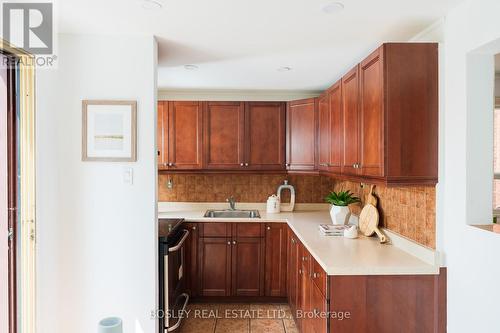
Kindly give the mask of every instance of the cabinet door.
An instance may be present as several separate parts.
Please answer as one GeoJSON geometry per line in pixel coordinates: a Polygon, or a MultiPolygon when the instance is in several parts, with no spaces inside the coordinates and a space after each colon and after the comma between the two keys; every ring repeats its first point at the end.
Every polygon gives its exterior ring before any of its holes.
{"type": "Polygon", "coordinates": [[[230,296],[231,292],[231,242],[230,238],[199,238],[199,266],[199,294],[202,296],[230,296]]]}
{"type": "Polygon", "coordinates": [[[208,169],[244,169],[244,149],[243,145],[244,137],[244,103],[236,102],[207,102],[204,120],[205,124],[204,128],[205,130],[205,167],[208,169]]]}
{"type": "MultiPolygon", "coordinates": [[[[306,312],[310,311],[310,287],[311,283],[310,274],[310,257],[309,253],[305,247],[301,244],[300,255],[300,259],[299,266],[300,264],[299,277],[299,303],[298,307],[302,312],[306,312]]],[[[311,320],[306,316],[299,321],[300,331],[303,332],[310,332],[311,320]]]]}
{"type": "Polygon", "coordinates": [[[168,102],[158,101],[157,108],[157,161],[159,169],[163,169],[167,168],[168,158],[168,102]]]}
{"type": "Polygon", "coordinates": [[[343,139],[342,106],[342,100],[341,81],[339,81],[330,88],[328,92],[329,97],[330,133],[330,152],[329,171],[336,173],[340,173],[341,171],[343,152],[343,139]]]}
{"type": "Polygon", "coordinates": [[[262,296],[264,293],[264,239],[260,237],[235,237],[232,241],[232,296],[262,296]]]}
{"type": "Polygon", "coordinates": [[[327,312],[327,300],[317,287],[316,285],[310,283],[310,311],[314,314],[314,318],[309,321],[309,328],[308,332],[317,333],[326,333],[328,324],[327,318],[322,318],[327,312]]]}
{"type": "Polygon", "coordinates": [[[287,110],[287,170],[311,171],[316,169],[316,163],[317,155],[316,151],[317,145],[317,100],[313,98],[289,102],[287,110]]]}
{"type": "Polygon", "coordinates": [[[358,65],[342,78],[343,119],[343,155],[342,172],[346,174],[352,174],[356,175],[358,173],[359,155],[359,84],[358,65]]]}
{"type": "Polygon", "coordinates": [[[283,223],[268,223],[266,226],[266,250],[265,254],[266,258],[265,281],[265,296],[269,296],[286,297],[287,254],[287,225],[283,223]]]}
{"type": "Polygon", "coordinates": [[[192,297],[197,295],[198,285],[197,287],[198,277],[197,273],[198,257],[198,232],[199,228],[197,223],[184,223],[185,230],[186,228],[190,233],[188,237],[185,242],[185,263],[184,272],[186,279],[186,287],[188,292],[192,297]]]}
{"type": "Polygon", "coordinates": [[[285,131],[286,127],[285,120],[285,115],[286,111],[283,103],[263,102],[250,102],[245,104],[245,168],[255,170],[285,170],[285,131]]]}
{"type": "Polygon", "coordinates": [[[318,128],[319,132],[318,139],[318,169],[328,171],[329,169],[330,158],[331,134],[331,129],[329,101],[329,96],[326,92],[318,98],[318,119],[319,123],[318,128]]]}
{"type": "Polygon", "coordinates": [[[202,102],[168,102],[168,122],[169,126],[168,135],[168,162],[169,169],[200,169],[202,166],[202,102]]]}
{"type": "Polygon", "coordinates": [[[383,176],[384,164],[384,139],[384,113],[383,80],[383,48],[379,48],[360,64],[360,118],[361,124],[360,129],[361,137],[360,154],[361,174],[368,176],[383,176]]]}
{"type": "Polygon", "coordinates": [[[300,246],[298,240],[291,229],[288,229],[288,246],[289,250],[288,259],[288,298],[292,313],[295,318],[296,314],[298,302],[298,291],[299,283],[298,285],[299,271],[299,256],[300,246]]]}

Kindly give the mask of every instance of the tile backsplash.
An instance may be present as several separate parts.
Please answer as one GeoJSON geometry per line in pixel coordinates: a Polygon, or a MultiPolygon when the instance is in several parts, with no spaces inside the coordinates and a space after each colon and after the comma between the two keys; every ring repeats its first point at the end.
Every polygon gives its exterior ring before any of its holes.
{"type": "MultiPolygon", "coordinates": [[[[378,199],[378,203],[377,207],[380,215],[380,225],[392,231],[415,241],[430,248],[435,248],[436,221],[435,210],[435,186],[407,186],[395,187],[375,186],[374,193],[378,199]]],[[[362,188],[359,183],[355,183],[347,181],[337,181],[334,186],[334,190],[347,189],[353,192],[362,199],[362,203],[350,206],[352,213],[359,215],[370,189],[369,184],[362,188]]]]}
{"type": "MultiPolygon", "coordinates": [[[[290,184],[295,187],[297,203],[319,203],[324,202],[324,198],[334,186],[334,180],[325,176],[281,175],[242,175],[220,174],[199,175],[177,174],[161,174],[158,176],[159,184],[159,201],[182,202],[224,202],[231,194],[239,202],[266,202],[268,196],[276,193],[278,186],[282,184],[285,179],[288,179],[290,184]],[[173,189],[168,189],[167,184],[169,178],[173,183],[173,189]]],[[[282,202],[288,202],[289,198],[284,194],[282,202]]]]}
{"type": "MultiPolygon", "coordinates": [[[[369,191],[369,185],[361,188],[359,183],[336,180],[326,176],[286,175],[265,175],[209,174],[205,175],[197,174],[160,174],[158,178],[159,184],[159,200],[173,202],[223,202],[232,194],[238,202],[265,202],[268,196],[276,192],[278,186],[286,179],[295,187],[297,203],[323,203],[326,195],[332,190],[349,189],[363,199],[363,203],[350,206],[354,214],[359,214],[366,196],[369,191]],[[173,188],[169,189],[166,182],[171,179],[173,183],[173,188]]],[[[435,248],[435,186],[408,186],[394,187],[376,186],[374,191],[378,199],[378,207],[380,215],[380,225],[430,248],[435,248]]],[[[286,195],[282,201],[288,201],[286,195]]]]}

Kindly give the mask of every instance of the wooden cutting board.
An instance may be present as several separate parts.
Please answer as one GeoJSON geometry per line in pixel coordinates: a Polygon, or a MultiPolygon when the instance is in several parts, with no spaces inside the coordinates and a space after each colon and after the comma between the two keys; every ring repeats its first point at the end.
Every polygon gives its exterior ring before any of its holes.
{"type": "Polygon", "coordinates": [[[378,211],[376,207],[377,203],[377,198],[373,195],[373,191],[374,185],[371,185],[370,192],[367,197],[365,205],[360,213],[359,222],[360,231],[366,236],[370,236],[376,233],[379,238],[381,243],[387,242],[387,237],[380,231],[378,227],[379,221],[379,215],[378,211]]]}

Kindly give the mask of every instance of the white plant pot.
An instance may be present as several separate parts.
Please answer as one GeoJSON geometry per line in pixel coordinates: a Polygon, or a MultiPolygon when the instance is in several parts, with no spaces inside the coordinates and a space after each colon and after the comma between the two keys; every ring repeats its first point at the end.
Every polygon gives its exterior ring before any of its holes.
{"type": "Polygon", "coordinates": [[[343,225],[348,224],[351,213],[350,210],[348,206],[338,206],[332,205],[331,209],[330,210],[330,214],[332,221],[333,225],[343,225]]]}

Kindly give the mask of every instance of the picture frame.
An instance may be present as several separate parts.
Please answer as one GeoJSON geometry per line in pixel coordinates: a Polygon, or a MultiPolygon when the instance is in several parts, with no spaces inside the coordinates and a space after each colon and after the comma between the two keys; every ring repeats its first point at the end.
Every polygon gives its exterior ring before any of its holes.
{"type": "Polygon", "coordinates": [[[137,102],[124,100],[82,100],[82,161],[124,162],[133,162],[137,161],[137,102]]]}

